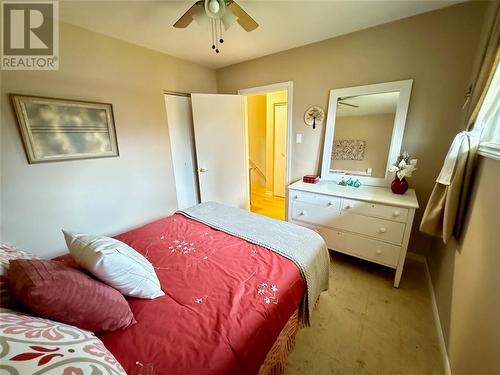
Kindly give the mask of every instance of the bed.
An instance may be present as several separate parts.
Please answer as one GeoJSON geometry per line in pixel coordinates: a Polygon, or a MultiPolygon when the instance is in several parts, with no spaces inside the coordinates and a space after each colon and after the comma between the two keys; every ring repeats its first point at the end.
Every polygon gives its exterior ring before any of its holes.
{"type": "MultiPolygon", "coordinates": [[[[183,211],[114,237],[142,253],[153,264],[166,296],[151,300],[129,298],[128,302],[138,323],[126,329],[98,336],[129,374],[262,374],[279,373],[283,368],[287,354],[293,346],[293,340],[298,327],[309,323],[308,307],[316,301],[307,301],[311,282],[304,274],[304,268],[297,265],[297,260],[260,245],[261,239],[233,234],[239,229],[229,224],[227,230],[220,227],[220,223],[196,217],[196,212],[183,211]]],[[[261,225],[269,227],[268,234],[277,233],[273,228],[275,220],[264,218],[238,210],[251,219],[258,221],[255,232],[261,231],[261,225]]],[[[302,250],[315,252],[311,259],[317,259],[322,265],[329,260],[326,247],[316,245],[302,250]]],[[[320,289],[326,289],[328,284],[328,271],[320,271],[320,289]]],[[[232,219],[229,211],[218,215],[218,219],[232,219]]],[[[73,262],[68,255],[57,259],[69,263],[73,262]]],[[[319,235],[308,230],[303,234],[314,238],[319,235]]],[[[278,223],[280,229],[289,223],[278,223]]],[[[243,223],[243,227],[249,228],[251,224],[243,223]]]]}

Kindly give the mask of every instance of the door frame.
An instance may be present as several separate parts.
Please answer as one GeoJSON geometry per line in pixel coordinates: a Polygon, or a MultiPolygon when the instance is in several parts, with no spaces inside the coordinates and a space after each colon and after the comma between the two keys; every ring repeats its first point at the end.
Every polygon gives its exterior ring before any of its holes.
{"type": "Polygon", "coordinates": [[[287,139],[286,162],[285,185],[286,194],[285,201],[286,211],[288,211],[287,203],[288,191],[287,187],[291,182],[291,175],[293,140],[292,113],[293,115],[293,81],[287,81],[278,83],[241,89],[238,90],[238,94],[243,96],[258,94],[265,94],[276,91],[287,90],[287,139]]]}
{"type": "MultiPolygon", "coordinates": [[[[275,195],[275,184],[276,178],[275,180],[276,164],[276,108],[279,106],[286,106],[289,104],[286,102],[277,102],[273,104],[273,191],[273,195],[275,195]]],[[[285,186],[284,191],[285,189],[285,196],[284,196],[286,199],[287,182],[286,171],[287,167],[285,164],[285,180],[284,182],[285,186]]],[[[288,116],[288,112],[287,111],[287,116],[288,116]]],[[[286,144],[286,139],[285,142],[286,144]]],[[[286,153],[285,156],[286,158],[286,153]]],[[[288,117],[287,118],[288,121],[288,117]]]]}

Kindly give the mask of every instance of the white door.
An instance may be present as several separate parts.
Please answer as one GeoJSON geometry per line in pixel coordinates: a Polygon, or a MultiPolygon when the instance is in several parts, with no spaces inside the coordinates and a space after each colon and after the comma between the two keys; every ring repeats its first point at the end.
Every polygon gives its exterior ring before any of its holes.
{"type": "Polygon", "coordinates": [[[287,104],[285,103],[274,104],[274,159],[273,182],[273,195],[283,197],[285,197],[286,162],[287,125],[287,104]]]}
{"type": "Polygon", "coordinates": [[[234,95],[192,94],[192,105],[200,194],[201,202],[213,201],[241,208],[248,209],[249,205],[248,172],[248,156],[246,144],[246,124],[244,100],[244,96],[234,95]]]}
{"type": "Polygon", "coordinates": [[[165,103],[173,164],[178,208],[181,209],[195,205],[199,203],[198,181],[197,180],[195,150],[193,132],[193,123],[191,105],[191,99],[185,96],[171,95],[165,95],[165,103]]]}

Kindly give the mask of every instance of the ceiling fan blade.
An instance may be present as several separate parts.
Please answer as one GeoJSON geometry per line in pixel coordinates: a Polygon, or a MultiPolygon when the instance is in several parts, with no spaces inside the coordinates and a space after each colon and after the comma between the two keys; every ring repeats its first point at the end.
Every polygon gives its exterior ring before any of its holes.
{"type": "Polygon", "coordinates": [[[177,28],[186,28],[193,20],[193,16],[201,11],[204,11],[204,1],[202,0],[198,1],[194,4],[175,22],[173,26],[177,28]]]}
{"type": "Polygon", "coordinates": [[[228,7],[238,19],[237,21],[240,25],[245,31],[249,32],[255,29],[259,26],[257,22],[244,11],[238,4],[233,1],[228,7]]]}
{"type": "Polygon", "coordinates": [[[359,108],[359,106],[357,105],[350,104],[345,102],[339,101],[338,100],[338,104],[339,104],[352,107],[355,108],[359,108]]]}

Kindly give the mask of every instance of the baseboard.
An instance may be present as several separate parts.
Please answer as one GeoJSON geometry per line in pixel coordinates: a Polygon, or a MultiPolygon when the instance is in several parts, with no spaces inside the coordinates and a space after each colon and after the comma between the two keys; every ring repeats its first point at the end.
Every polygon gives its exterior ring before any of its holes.
{"type": "Polygon", "coordinates": [[[432,282],[431,276],[426,257],[422,255],[410,252],[407,253],[407,258],[415,260],[424,264],[426,277],[431,298],[432,309],[437,333],[444,366],[445,375],[452,375],[451,369],[448,356],[442,328],[440,321],[438,308],[437,307],[436,299],[432,282]]]}

